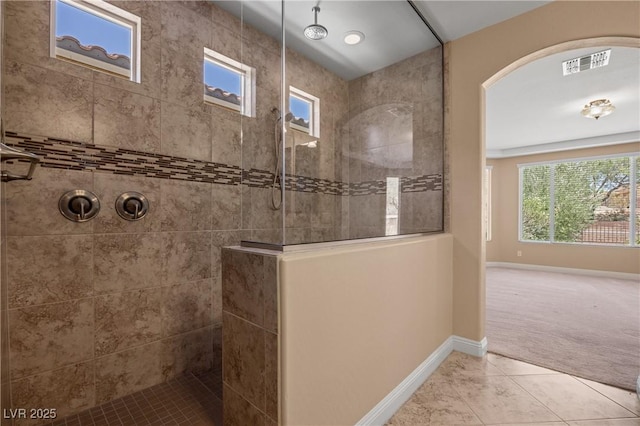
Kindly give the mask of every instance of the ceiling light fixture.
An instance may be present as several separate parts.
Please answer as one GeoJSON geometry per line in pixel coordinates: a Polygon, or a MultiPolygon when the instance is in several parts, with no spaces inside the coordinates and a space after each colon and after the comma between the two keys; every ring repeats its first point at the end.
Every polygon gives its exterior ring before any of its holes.
{"type": "Polygon", "coordinates": [[[313,40],[320,40],[326,38],[328,35],[328,30],[324,26],[317,24],[317,15],[320,11],[320,8],[317,6],[315,6],[311,9],[314,13],[314,24],[308,25],[304,30],[304,34],[306,38],[313,40]]]}
{"type": "Polygon", "coordinates": [[[601,99],[592,101],[581,110],[582,115],[588,118],[594,118],[597,120],[601,117],[606,116],[610,114],[615,110],[615,106],[611,104],[611,101],[607,99],[601,99]]]}
{"type": "Polygon", "coordinates": [[[355,45],[361,43],[364,39],[365,37],[363,33],[358,31],[352,30],[347,32],[346,32],[344,36],[344,42],[349,45],[355,45]]]}

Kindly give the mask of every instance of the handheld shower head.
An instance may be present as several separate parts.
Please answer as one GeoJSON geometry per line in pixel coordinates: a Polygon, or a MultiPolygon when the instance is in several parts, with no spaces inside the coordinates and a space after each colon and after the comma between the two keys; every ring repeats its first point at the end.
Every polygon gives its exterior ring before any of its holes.
{"type": "MultiPolygon", "coordinates": [[[[279,122],[282,118],[282,116],[280,111],[277,107],[273,107],[271,111],[272,113],[276,114],[276,122],[279,122]]],[[[290,122],[294,117],[292,113],[290,112],[289,112],[284,116],[285,122],[290,122]]]]}

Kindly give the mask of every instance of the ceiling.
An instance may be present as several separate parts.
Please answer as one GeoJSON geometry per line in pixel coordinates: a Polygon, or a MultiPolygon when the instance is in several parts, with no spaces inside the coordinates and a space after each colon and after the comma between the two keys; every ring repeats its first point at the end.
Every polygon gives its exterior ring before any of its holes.
{"type": "MultiPolygon", "coordinates": [[[[487,90],[487,156],[500,157],[640,140],[640,49],[613,48],[610,65],[563,78],[561,66],[562,61],[600,50],[596,48],[561,53],[538,60],[511,73],[487,90]],[[582,117],[579,112],[586,103],[603,97],[610,99],[617,108],[613,114],[596,121],[582,117]]],[[[284,2],[287,46],[310,58],[348,81],[440,45],[406,1],[357,0],[353,1],[329,0],[288,0],[284,2]],[[319,5],[318,23],[328,28],[329,36],[322,41],[309,41],[303,37],[303,29],[314,21],[311,8],[319,5]],[[365,34],[364,43],[348,47],[342,40],[345,31],[358,30],[365,34]]],[[[415,5],[444,42],[451,41],[549,3],[549,1],[514,1],[488,0],[466,1],[448,0],[444,1],[414,0],[415,5]]],[[[281,40],[281,1],[277,0],[211,0],[220,6],[276,39],[281,40]]]]}
{"type": "Polygon", "coordinates": [[[640,140],[640,48],[612,47],[609,65],[566,76],[562,72],[563,61],[603,51],[606,47],[571,50],[545,57],[516,70],[501,79],[486,91],[486,135],[487,157],[495,158],[636,141],[640,140]],[[581,113],[582,108],[591,101],[604,98],[609,99],[617,109],[612,114],[597,120],[583,117],[581,113]]]}
{"type": "MultiPolygon", "coordinates": [[[[392,1],[362,0],[356,1],[296,0],[284,2],[284,9],[287,47],[294,50],[326,68],[346,80],[352,80],[440,45],[428,28],[406,1],[392,1]],[[329,35],[324,40],[313,41],[306,39],[303,33],[304,28],[314,22],[312,8],[319,4],[318,23],[328,29],[329,35]],[[357,45],[351,46],[344,43],[343,39],[345,32],[355,30],[365,33],[365,41],[357,45]],[[398,31],[398,27],[389,23],[402,23],[402,31],[398,31]]],[[[214,0],[216,4],[237,16],[241,14],[244,20],[277,40],[281,40],[281,18],[282,2],[271,0],[218,1],[214,0]]]]}

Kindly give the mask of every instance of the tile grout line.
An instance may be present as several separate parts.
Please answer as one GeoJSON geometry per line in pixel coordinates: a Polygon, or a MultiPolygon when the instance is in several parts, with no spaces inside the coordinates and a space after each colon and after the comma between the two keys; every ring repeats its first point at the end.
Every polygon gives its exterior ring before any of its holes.
{"type": "MultiPolygon", "coordinates": [[[[458,391],[457,386],[453,385],[452,386],[453,391],[457,394],[459,398],[476,417],[480,422],[483,426],[488,424],[480,417],[478,413],[475,412],[465,397],[458,391]]],[[[437,367],[440,368],[440,366],[437,367]]]]}
{"type": "MultiPolygon", "coordinates": [[[[610,397],[605,394],[601,392],[597,389],[591,386],[587,383],[585,383],[579,378],[575,376],[571,376],[579,382],[588,387],[619,406],[630,412],[634,417],[632,418],[640,418],[640,414],[638,414],[630,410],[629,409],[610,397]]],[[[610,387],[612,387],[616,389],[618,389],[622,391],[627,391],[627,390],[613,386],[610,387]]],[[[636,394],[637,398],[640,403],[640,396],[636,394]]],[[[609,387],[610,385],[602,384],[609,387]]],[[[627,392],[629,392],[633,394],[633,392],[629,391],[627,392]]],[[[587,380],[589,379],[585,379],[583,380],[587,380]]]]}
{"type": "Polygon", "coordinates": [[[523,390],[526,394],[530,395],[530,396],[544,407],[561,421],[566,423],[566,420],[553,410],[537,398],[530,392],[517,382],[510,376],[506,376],[507,378],[519,388],[523,390]]]}

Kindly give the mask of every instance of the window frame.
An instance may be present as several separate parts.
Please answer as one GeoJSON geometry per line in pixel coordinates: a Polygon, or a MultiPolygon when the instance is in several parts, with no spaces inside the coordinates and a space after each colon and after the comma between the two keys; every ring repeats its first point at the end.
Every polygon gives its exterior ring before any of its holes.
{"type": "Polygon", "coordinates": [[[55,59],[68,60],[112,75],[116,75],[137,83],[141,83],[141,31],[142,19],[138,16],[102,0],[50,0],[50,56],[55,59]],[[100,61],[58,48],[56,44],[56,10],[57,1],[62,2],[110,22],[129,28],[131,32],[131,52],[129,73],[124,73],[119,70],[113,70],[107,64],[100,61]]]}
{"type": "Polygon", "coordinates": [[[636,217],[639,208],[636,201],[637,191],[638,173],[640,173],[636,166],[636,162],[640,157],[640,152],[624,152],[626,153],[609,154],[596,156],[580,157],[537,162],[523,163],[517,164],[518,172],[518,242],[525,243],[558,244],[564,244],[586,246],[604,246],[625,248],[639,248],[640,244],[636,243],[636,217]],[[610,243],[582,242],[555,241],[555,165],[560,164],[612,159],[617,159],[620,158],[629,158],[629,227],[628,231],[629,243],[625,244],[610,243]],[[525,168],[535,166],[551,166],[549,172],[549,240],[531,240],[523,239],[523,176],[525,168]]]}
{"type": "MultiPolygon", "coordinates": [[[[255,68],[242,63],[204,46],[204,61],[209,61],[240,75],[241,79],[241,105],[237,105],[208,95],[203,92],[203,97],[205,102],[231,109],[238,112],[247,117],[256,117],[256,85],[255,80],[256,72],[255,68]]],[[[202,83],[204,88],[205,82],[204,62],[203,63],[203,79],[202,83]]]]}
{"type": "Polygon", "coordinates": [[[289,124],[291,128],[308,134],[313,137],[320,138],[320,100],[319,98],[293,86],[289,86],[289,98],[292,96],[310,104],[311,110],[309,116],[310,123],[309,124],[309,129],[291,122],[289,124]]]}

